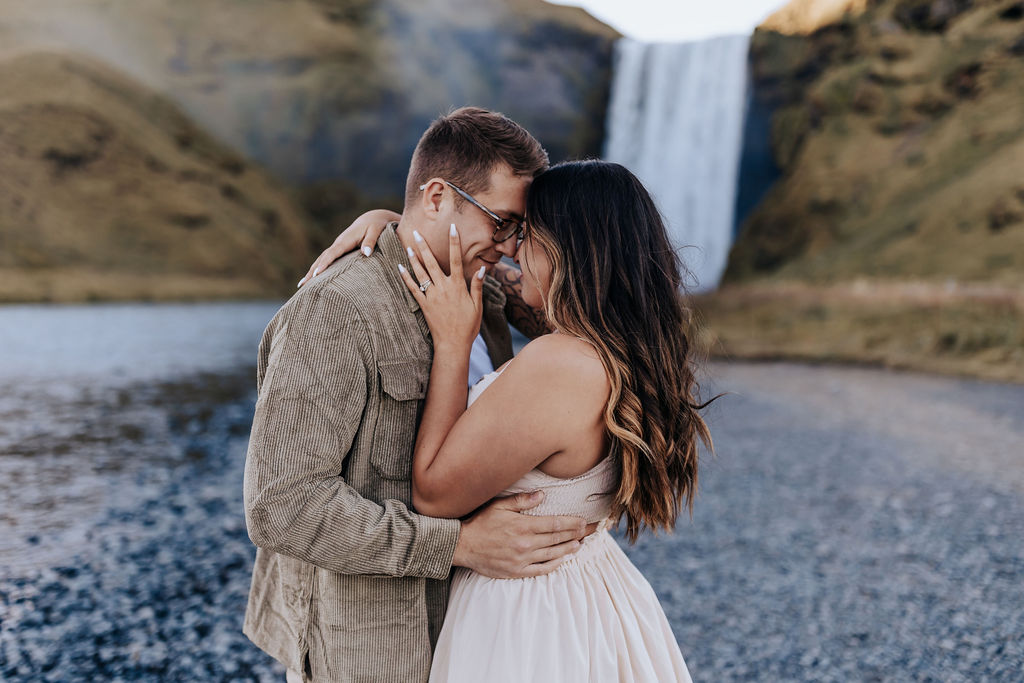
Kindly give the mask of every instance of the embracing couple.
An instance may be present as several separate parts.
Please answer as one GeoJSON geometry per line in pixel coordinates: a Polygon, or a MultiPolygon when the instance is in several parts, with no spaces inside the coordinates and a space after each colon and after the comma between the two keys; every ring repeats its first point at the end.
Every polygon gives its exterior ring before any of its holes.
{"type": "Polygon", "coordinates": [[[549,169],[546,152],[527,131],[501,114],[465,107],[436,120],[420,139],[411,162],[402,215],[371,211],[343,233],[267,327],[259,349],[258,398],[245,469],[245,513],[250,536],[258,548],[244,630],[257,645],[288,667],[288,681],[690,681],[686,666],[656,595],[607,531],[621,520],[630,541],[644,528],[671,529],[682,506],[692,505],[697,479],[697,440],[710,440],[697,406],[680,265],[651,198],[638,180],[622,166],[599,161],[568,162],[549,169]],[[513,360],[508,321],[533,339],[513,360]]]}

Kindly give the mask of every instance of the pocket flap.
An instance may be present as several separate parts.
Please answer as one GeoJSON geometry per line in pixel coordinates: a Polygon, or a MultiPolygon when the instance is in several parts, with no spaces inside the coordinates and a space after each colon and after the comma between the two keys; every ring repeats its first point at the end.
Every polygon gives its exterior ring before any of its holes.
{"type": "Polygon", "coordinates": [[[411,361],[391,361],[379,364],[378,369],[381,380],[382,390],[388,395],[399,401],[418,399],[422,399],[426,396],[429,372],[422,362],[411,361]]]}

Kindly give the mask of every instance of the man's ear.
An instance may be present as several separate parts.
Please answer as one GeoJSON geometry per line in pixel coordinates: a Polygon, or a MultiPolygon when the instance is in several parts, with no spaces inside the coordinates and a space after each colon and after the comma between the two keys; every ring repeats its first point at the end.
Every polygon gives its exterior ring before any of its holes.
{"type": "Polygon", "coordinates": [[[420,187],[421,192],[420,203],[421,208],[427,216],[435,217],[440,212],[442,203],[444,196],[445,183],[439,178],[434,178],[430,179],[420,187]]]}

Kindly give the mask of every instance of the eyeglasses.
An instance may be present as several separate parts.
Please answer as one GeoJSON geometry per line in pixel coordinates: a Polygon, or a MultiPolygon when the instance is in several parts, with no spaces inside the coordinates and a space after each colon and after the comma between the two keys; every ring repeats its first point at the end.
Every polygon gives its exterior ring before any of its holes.
{"type": "MultiPolygon", "coordinates": [[[[450,182],[444,179],[441,180],[464,199],[478,208],[490,217],[494,222],[496,226],[491,240],[499,243],[504,242],[513,237],[517,237],[517,242],[522,239],[525,228],[523,219],[503,218],[483,205],[468,193],[450,182]]],[[[425,189],[426,184],[419,186],[421,191],[425,189]]]]}

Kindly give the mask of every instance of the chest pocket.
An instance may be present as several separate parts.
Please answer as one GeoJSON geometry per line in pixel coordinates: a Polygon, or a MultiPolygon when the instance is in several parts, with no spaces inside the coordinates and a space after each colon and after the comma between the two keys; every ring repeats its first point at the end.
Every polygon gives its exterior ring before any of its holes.
{"type": "Polygon", "coordinates": [[[371,463],[380,476],[386,479],[409,480],[411,475],[412,458],[421,406],[427,391],[429,365],[423,362],[411,361],[394,361],[380,364],[378,370],[381,388],[380,410],[374,435],[371,463]]]}

